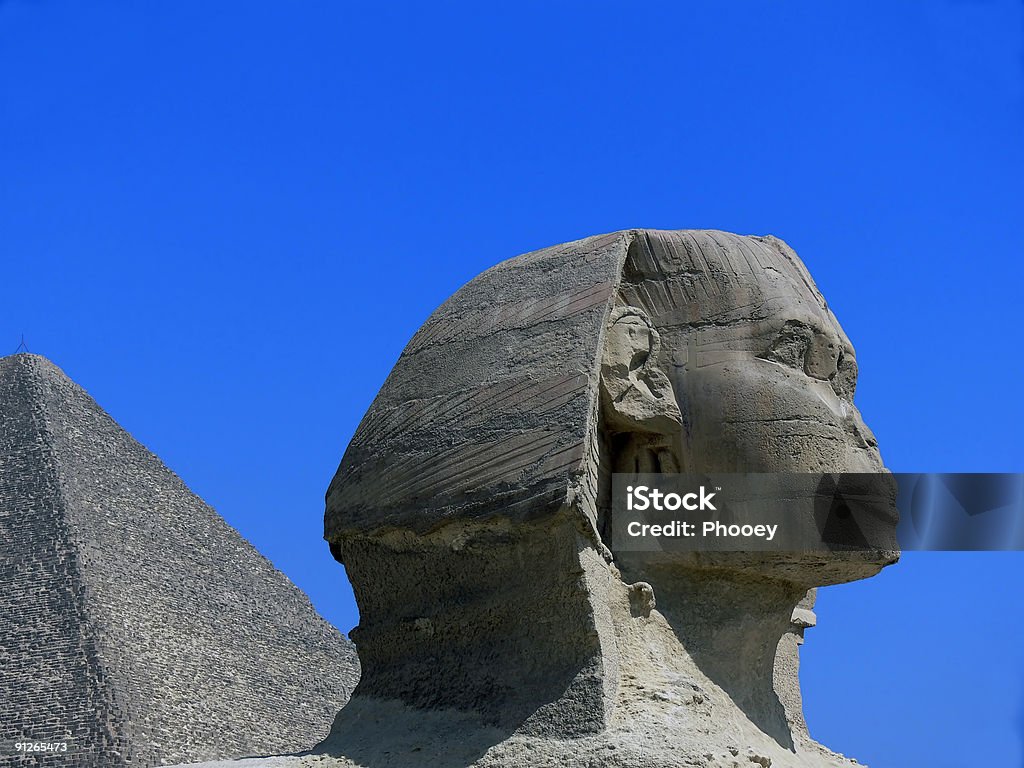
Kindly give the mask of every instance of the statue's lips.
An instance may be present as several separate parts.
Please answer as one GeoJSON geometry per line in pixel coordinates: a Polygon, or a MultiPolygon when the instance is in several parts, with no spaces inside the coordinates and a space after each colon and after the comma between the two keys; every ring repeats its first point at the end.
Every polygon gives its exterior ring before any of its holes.
{"type": "Polygon", "coordinates": [[[865,473],[780,474],[778,483],[770,492],[758,492],[755,486],[754,509],[771,510],[791,515],[810,514],[828,544],[826,532],[832,530],[835,544],[845,543],[866,548],[895,546],[895,530],[900,518],[897,503],[897,486],[894,476],[887,472],[865,473]],[[844,541],[847,536],[854,535],[858,527],[867,538],[863,541],[856,540],[844,541]]]}

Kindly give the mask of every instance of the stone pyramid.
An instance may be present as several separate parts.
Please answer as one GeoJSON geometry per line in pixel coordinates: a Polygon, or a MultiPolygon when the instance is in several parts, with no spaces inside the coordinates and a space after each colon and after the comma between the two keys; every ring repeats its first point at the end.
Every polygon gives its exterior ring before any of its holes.
{"type": "Polygon", "coordinates": [[[305,750],[328,733],[332,719],[358,680],[358,664],[352,644],[316,613],[307,597],[152,454],[122,429],[93,399],[46,358],[20,353],[0,360],[0,765],[13,758],[16,764],[110,768],[305,750]],[[18,757],[14,744],[21,741],[64,743],[67,749],[18,757]]]}

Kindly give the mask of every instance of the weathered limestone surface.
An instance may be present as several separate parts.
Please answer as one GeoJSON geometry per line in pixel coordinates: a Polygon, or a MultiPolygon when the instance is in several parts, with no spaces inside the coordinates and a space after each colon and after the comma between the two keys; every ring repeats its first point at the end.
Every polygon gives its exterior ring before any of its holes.
{"type": "Polygon", "coordinates": [[[634,555],[613,550],[609,529],[612,472],[877,472],[884,469],[875,441],[852,402],[857,373],[854,350],[794,251],[774,237],[743,237],[722,232],[630,230],[549,248],[504,262],[475,278],[438,309],[408,345],[353,438],[328,492],[324,535],[350,577],[360,609],[360,625],[354,632],[363,678],[316,754],[252,763],[263,766],[587,766],[818,767],[850,763],[811,740],[803,720],[798,679],[799,650],[805,628],[814,625],[813,588],[870,576],[899,557],[894,551],[634,555]]]}
{"type": "Polygon", "coordinates": [[[121,429],[86,393],[46,359],[24,354],[0,359],[0,683],[0,763],[108,768],[290,751],[305,748],[325,736],[335,711],[346,701],[359,675],[352,645],[316,613],[307,598],[161,462],[121,429]],[[14,741],[68,742],[69,753],[18,759],[9,751],[14,741]]]}
{"type": "Polygon", "coordinates": [[[523,521],[555,512],[565,501],[566,480],[577,472],[584,458],[593,413],[592,392],[602,330],[628,243],[620,233],[538,251],[501,263],[478,276],[438,309],[412,338],[353,437],[328,496],[327,537],[332,543],[357,527],[369,532],[385,525],[425,533],[447,520],[492,517],[498,505],[509,520],[523,521]]]}

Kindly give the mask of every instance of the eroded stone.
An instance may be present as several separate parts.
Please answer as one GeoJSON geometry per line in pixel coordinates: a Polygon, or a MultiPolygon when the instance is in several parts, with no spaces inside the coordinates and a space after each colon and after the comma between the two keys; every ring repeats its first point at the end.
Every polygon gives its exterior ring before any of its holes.
{"type": "MultiPolygon", "coordinates": [[[[884,469],[875,441],[852,402],[856,376],[855,351],[794,251],[774,237],[745,237],[714,231],[631,230],[550,248],[504,262],[471,281],[438,310],[411,341],[357,431],[327,495],[326,537],[352,580],[362,618],[355,637],[364,669],[355,700],[400,703],[414,731],[419,712],[457,710],[495,733],[479,764],[516,766],[515,743],[557,754],[563,739],[574,740],[565,764],[586,765],[584,743],[617,747],[605,764],[671,765],[706,754],[737,754],[738,744],[753,748],[751,762],[778,766],[842,764],[843,760],[810,741],[800,710],[797,649],[811,620],[812,588],[869,576],[896,558],[895,552],[757,554],[729,553],[639,557],[613,551],[609,536],[611,472],[876,472],[884,469]],[[434,631],[414,632],[408,616],[426,617],[434,631]],[[641,763],[628,763],[630,743],[645,755],[641,763]]],[[[347,707],[323,749],[338,756],[356,748],[347,707]]]]}

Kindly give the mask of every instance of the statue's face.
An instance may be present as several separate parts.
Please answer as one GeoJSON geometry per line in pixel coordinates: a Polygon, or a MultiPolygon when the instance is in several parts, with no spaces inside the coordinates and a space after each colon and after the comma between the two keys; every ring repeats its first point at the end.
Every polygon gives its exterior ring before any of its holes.
{"type": "MultiPolygon", "coordinates": [[[[745,472],[878,472],[884,467],[875,440],[852,401],[857,375],[854,351],[831,311],[821,306],[805,285],[775,279],[767,285],[773,292],[758,318],[750,315],[748,322],[729,327],[707,325],[698,330],[679,330],[687,347],[686,360],[679,366],[679,355],[668,370],[679,404],[686,413],[689,428],[682,438],[683,461],[692,471],[745,472]]],[[[663,338],[674,333],[662,330],[663,338]]]]}
{"type": "MultiPolygon", "coordinates": [[[[644,310],[657,341],[656,367],[665,374],[666,385],[654,397],[628,404],[605,397],[606,423],[622,431],[624,423],[641,438],[615,441],[617,451],[663,451],[662,445],[647,437],[653,432],[674,444],[677,463],[683,473],[793,473],[806,474],[844,473],[844,483],[856,482],[862,499],[895,523],[894,510],[890,510],[892,486],[880,473],[885,472],[876,440],[852,402],[858,373],[853,347],[797,257],[777,241],[749,240],[731,236],[727,243],[700,241],[700,259],[684,236],[668,233],[626,268],[628,279],[620,289],[620,304],[644,310]],[[654,428],[653,411],[666,412],[668,428],[654,428]],[[648,418],[629,421],[624,404],[648,418]]],[[[858,578],[894,559],[887,544],[877,557],[863,557],[864,568],[825,574],[812,553],[806,574],[795,558],[789,560],[791,578],[820,578],[817,584],[858,578]]],[[[731,568],[736,558],[723,557],[720,564],[731,568]]],[[[604,379],[611,379],[615,370],[605,366],[604,379]]],[[[765,559],[768,567],[776,568],[777,560],[765,559]]],[[[756,557],[739,565],[757,565],[756,557]]]]}
{"type": "Polygon", "coordinates": [[[852,401],[858,371],[852,346],[797,257],[782,245],[732,237],[725,250],[703,246],[699,277],[694,281],[695,265],[686,249],[671,234],[658,249],[657,271],[648,271],[643,282],[624,288],[623,303],[644,308],[661,339],[657,366],[668,375],[683,418],[679,449],[682,467],[694,472],[877,472],[883,468],[876,442],[852,401]]]}

